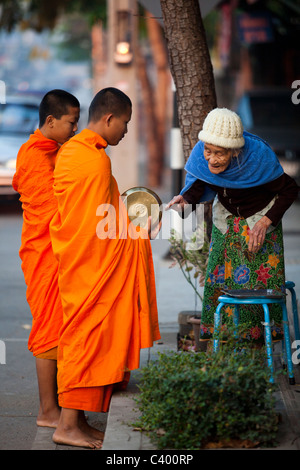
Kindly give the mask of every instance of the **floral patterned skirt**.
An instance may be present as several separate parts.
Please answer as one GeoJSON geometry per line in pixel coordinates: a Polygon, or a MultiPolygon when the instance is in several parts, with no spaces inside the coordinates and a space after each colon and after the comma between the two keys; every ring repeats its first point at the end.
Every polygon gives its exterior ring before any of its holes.
{"type": "MultiPolygon", "coordinates": [[[[285,281],[284,258],[282,227],[281,223],[271,232],[267,234],[261,249],[256,253],[248,252],[249,228],[247,222],[244,218],[232,216],[227,217],[227,232],[223,235],[217,227],[213,225],[211,244],[204,290],[202,310],[202,322],[200,332],[200,339],[205,340],[212,339],[214,328],[214,314],[218,304],[218,297],[223,294],[223,289],[273,289],[280,292],[285,292],[285,281]]],[[[264,331],[263,327],[264,317],[262,305],[246,305],[240,307],[240,323],[247,325],[246,339],[256,343],[264,343],[264,331]]],[[[273,341],[283,339],[282,316],[282,307],[274,303],[269,306],[273,341]]],[[[224,325],[233,314],[234,306],[227,305],[222,310],[222,324],[224,325]]]]}

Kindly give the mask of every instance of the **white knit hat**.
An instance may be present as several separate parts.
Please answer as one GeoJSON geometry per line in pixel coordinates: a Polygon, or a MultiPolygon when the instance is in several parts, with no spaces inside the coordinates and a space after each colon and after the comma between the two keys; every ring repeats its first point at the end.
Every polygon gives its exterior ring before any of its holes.
{"type": "Polygon", "coordinates": [[[235,149],[243,147],[245,143],[243,136],[243,126],[240,117],[234,112],[225,108],[214,108],[206,117],[202,129],[198,135],[199,139],[209,144],[224,148],[230,148],[235,149]]]}

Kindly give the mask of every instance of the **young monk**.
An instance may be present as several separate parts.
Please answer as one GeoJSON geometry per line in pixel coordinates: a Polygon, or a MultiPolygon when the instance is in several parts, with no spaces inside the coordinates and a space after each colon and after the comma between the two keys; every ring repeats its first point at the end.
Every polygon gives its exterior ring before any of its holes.
{"type": "Polygon", "coordinates": [[[32,327],[29,338],[28,347],[35,357],[39,391],[40,405],[36,424],[40,426],[57,427],[60,411],[57,400],[57,356],[58,334],[62,324],[62,309],[58,286],[58,264],[53,254],[49,231],[49,223],[57,209],[57,203],[53,191],[53,173],[56,156],[60,146],[76,133],[79,116],[79,102],[74,96],[63,90],[54,90],[47,93],[42,100],[39,109],[39,127],[29,139],[20,149],[17,158],[16,172],[13,179],[13,187],[19,193],[23,211],[23,223],[21,239],[20,256],[27,290],[26,294],[32,315],[32,327]]]}
{"type": "Polygon", "coordinates": [[[108,87],[97,94],[90,105],[88,127],[63,146],[59,154],[54,174],[54,191],[58,204],[58,211],[50,225],[53,250],[59,262],[59,284],[64,314],[64,320],[60,335],[58,351],[58,385],[59,403],[62,408],[61,417],[53,438],[55,443],[100,449],[104,435],[88,425],[84,419],[83,410],[97,412],[107,412],[114,386],[128,380],[127,372],[139,367],[140,348],[152,347],[154,341],[160,338],[157,313],[154,273],[150,242],[147,230],[139,233],[133,229],[133,237],[129,237],[130,223],[126,209],[120,198],[117,183],[112,174],[111,162],[105,151],[107,145],[117,145],[126,133],[132,110],[130,99],[122,91],[108,87]]]}

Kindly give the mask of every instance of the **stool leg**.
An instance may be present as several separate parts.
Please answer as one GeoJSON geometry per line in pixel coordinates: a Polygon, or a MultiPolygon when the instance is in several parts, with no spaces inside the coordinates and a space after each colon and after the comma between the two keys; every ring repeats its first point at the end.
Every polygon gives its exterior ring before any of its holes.
{"type": "Polygon", "coordinates": [[[285,346],[285,342],[284,337],[281,343],[282,343],[282,365],[283,369],[286,369],[286,360],[287,362],[286,355],[285,346]]]}
{"type": "Polygon", "coordinates": [[[295,384],[295,380],[294,376],[292,359],[291,354],[291,347],[290,340],[289,327],[287,311],[286,307],[285,302],[282,303],[283,321],[284,336],[285,346],[285,352],[287,360],[287,366],[289,378],[289,382],[292,386],[293,385],[295,384]]]}
{"type": "Polygon", "coordinates": [[[274,371],[273,364],[272,343],[270,320],[269,309],[267,304],[263,304],[264,315],[265,323],[264,321],[265,331],[266,342],[267,358],[268,366],[269,366],[271,374],[270,381],[272,383],[274,383],[274,377],[273,375],[274,371]]]}
{"type": "Polygon", "coordinates": [[[294,326],[295,338],[296,340],[300,340],[299,323],[298,313],[297,304],[296,294],[295,293],[294,288],[289,288],[289,289],[291,293],[292,302],[293,320],[294,326]]]}
{"type": "MultiPolygon", "coordinates": [[[[221,323],[221,310],[224,304],[222,303],[220,303],[217,308],[214,315],[214,335],[218,329],[219,330],[221,323]]],[[[213,348],[214,352],[217,352],[219,348],[219,339],[217,338],[213,340],[213,348]]],[[[218,333],[219,335],[219,332],[218,333]]]]}
{"type": "Polygon", "coordinates": [[[236,328],[234,334],[235,332],[235,336],[238,337],[238,333],[237,328],[239,324],[239,307],[236,303],[234,310],[233,321],[236,328]]]}

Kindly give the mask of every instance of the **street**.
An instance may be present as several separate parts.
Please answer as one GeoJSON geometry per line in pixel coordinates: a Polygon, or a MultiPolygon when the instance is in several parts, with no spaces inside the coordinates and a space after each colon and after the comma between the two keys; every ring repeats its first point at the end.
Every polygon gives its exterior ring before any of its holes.
{"type": "MultiPolygon", "coordinates": [[[[16,204],[0,205],[0,248],[1,260],[0,283],[0,339],[1,343],[0,386],[0,449],[7,450],[15,450],[32,449],[36,438],[37,428],[35,423],[38,410],[38,391],[35,370],[35,362],[27,347],[27,343],[31,322],[31,314],[26,299],[26,291],[18,253],[22,223],[22,213],[16,204]]],[[[167,240],[157,240],[152,243],[157,282],[157,294],[160,324],[162,328],[176,332],[178,313],[183,310],[193,309],[194,298],[190,287],[185,284],[180,271],[176,267],[166,270],[166,263],[170,266],[171,262],[163,259],[168,245],[167,240]]],[[[284,217],[284,224],[287,280],[293,280],[296,284],[297,297],[300,298],[300,244],[299,240],[300,228],[300,203],[296,202],[289,210],[284,217]]]]}
{"type": "Polygon", "coordinates": [[[10,205],[5,207],[0,217],[0,249],[1,255],[0,290],[0,323],[1,339],[4,343],[6,348],[6,364],[0,364],[0,379],[1,383],[0,402],[1,415],[0,440],[2,449],[29,449],[36,432],[35,417],[37,411],[38,397],[36,382],[31,379],[35,376],[35,363],[27,347],[28,334],[31,323],[31,314],[26,301],[24,280],[18,257],[18,247],[20,243],[20,230],[22,222],[21,213],[16,210],[15,206],[10,205]],[[17,418],[12,420],[12,416],[17,418]]]}

